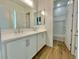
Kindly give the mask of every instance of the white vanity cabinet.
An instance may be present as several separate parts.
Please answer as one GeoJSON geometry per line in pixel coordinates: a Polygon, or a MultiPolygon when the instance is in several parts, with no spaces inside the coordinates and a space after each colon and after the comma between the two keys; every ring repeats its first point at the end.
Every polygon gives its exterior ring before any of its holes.
{"type": "Polygon", "coordinates": [[[31,59],[34,55],[36,52],[36,36],[29,36],[31,37],[21,38],[21,40],[14,41],[9,43],[6,45],[7,51],[7,59],[31,59]]]}
{"type": "Polygon", "coordinates": [[[46,43],[46,37],[45,39],[46,35],[45,33],[39,33],[38,36],[38,43],[37,43],[38,45],[37,50],[38,48],[38,52],[46,43]]]}
{"type": "Polygon", "coordinates": [[[6,44],[7,54],[7,59],[23,59],[21,58],[26,59],[26,53],[27,55],[26,51],[27,53],[26,48],[26,44],[25,40],[16,40],[18,41],[14,41],[6,44]]]}
{"type": "Polygon", "coordinates": [[[2,48],[2,54],[3,52],[2,57],[2,59],[32,59],[32,57],[34,57],[37,52],[46,44],[46,30],[43,31],[42,29],[40,32],[33,32],[30,34],[22,36],[19,35],[14,37],[14,36],[10,39],[5,39],[7,40],[3,41],[2,48]]]}

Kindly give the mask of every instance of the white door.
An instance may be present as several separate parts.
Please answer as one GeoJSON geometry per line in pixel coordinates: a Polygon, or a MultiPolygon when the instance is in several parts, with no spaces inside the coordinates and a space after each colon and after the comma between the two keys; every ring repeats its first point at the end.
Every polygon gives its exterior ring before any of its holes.
{"type": "Polygon", "coordinates": [[[77,5],[78,0],[74,0],[74,8],[73,21],[73,27],[72,40],[72,44],[71,53],[76,56],[77,52],[77,47],[78,49],[77,45],[78,41],[77,43],[78,39],[78,24],[77,26],[78,22],[78,3],[77,5]]]}
{"type": "MultiPolygon", "coordinates": [[[[26,43],[30,42],[29,43],[29,47],[28,49],[28,44],[26,45],[28,50],[27,51],[26,53],[30,55],[26,55],[28,56],[27,57],[29,56],[31,58],[30,59],[38,52],[37,51],[36,49],[37,47],[36,35],[32,36],[31,36],[27,38],[26,43]],[[29,41],[28,42],[28,40],[29,40],[29,41]],[[29,52],[28,53],[28,51],[29,51],[29,52]]],[[[29,59],[29,58],[26,58],[28,59],[29,59]]]]}
{"type": "Polygon", "coordinates": [[[74,51],[75,59],[78,59],[78,54],[77,56],[78,52],[78,35],[76,35],[76,39],[74,40],[76,40],[74,49],[75,48],[74,50],[76,51],[74,51]]]}
{"type": "Polygon", "coordinates": [[[70,2],[72,3],[68,3],[67,8],[67,17],[66,22],[66,26],[65,39],[65,43],[68,49],[71,50],[71,38],[72,34],[71,36],[72,32],[72,17],[73,9],[73,5],[72,0],[70,2]]]}
{"type": "Polygon", "coordinates": [[[37,48],[38,52],[45,44],[45,33],[39,33],[38,36],[38,48],[37,46],[38,50],[37,48]]]}
{"type": "Polygon", "coordinates": [[[0,59],[2,59],[1,54],[1,49],[2,51],[1,44],[1,30],[0,32],[0,59]]]}
{"type": "Polygon", "coordinates": [[[32,59],[32,58],[36,53],[36,36],[30,36],[32,37],[21,38],[21,41],[20,39],[9,43],[5,46],[7,46],[7,59],[32,59]]]}

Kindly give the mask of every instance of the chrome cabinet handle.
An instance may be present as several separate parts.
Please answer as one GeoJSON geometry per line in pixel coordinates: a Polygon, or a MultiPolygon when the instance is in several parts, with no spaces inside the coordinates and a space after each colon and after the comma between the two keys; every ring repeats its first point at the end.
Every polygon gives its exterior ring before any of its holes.
{"type": "Polygon", "coordinates": [[[26,42],[26,46],[27,48],[30,44],[30,39],[27,39],[26,42]]]}

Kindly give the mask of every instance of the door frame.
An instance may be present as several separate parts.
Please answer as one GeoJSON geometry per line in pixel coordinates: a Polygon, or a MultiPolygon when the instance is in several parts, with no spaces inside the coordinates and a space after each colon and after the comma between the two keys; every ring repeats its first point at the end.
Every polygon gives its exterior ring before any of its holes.
{"type": "MultiPolygon", "coordinates": [[[[78,20],[77,19],[76,20],[77,16],[75,16],[78,12],[77,13],[78,9],[77,10],[78,2],[77,4],[78,0],[69,0],[73,2],[73,3],[71,4],[72,8],[71,16],[72,14],[71,19],[70,21],[72,22],[68,25],[71,25],[71,30],[70,34],[71,34],[70,38],[69,42],[70,40],[70,46],[68,48],[67,42],[65,42],[67,47],[70,51],[73,56],[75,53],[75,45],[76,39],[75,41],[76,37],[75,39],[76,35],[76,29],[78,20]]],[[[67,25],[66,24],[66,26],[67,26],[67,25]]]]}
{"type": "Polygon", "coordinates": [[[78,24],[77,26],[78,22],[78,2],[77,4],[78,0],[73,0],[73,16],[72,21],[73,19],[72,26],[72,36],[71,43],[72,43],[71,47],[71,51],[72,55],[75,55],[75,49],[77,48],[76,45],[76,37],[78,34],[77,35],[78,27],[77,29],[78,24]]]}
{"type": "Polygon", "coordinates": [[[71,52],[71,47],[72,49],[71,45],[72,47],[72,34],[73,30],[72,32],[73,28],[73,10],[74,12],[73,7],[74,5],[73,0],[69,0],[68,2],[69,2],[67,5],[67,17],[66,24],[64,25],[66,25],[65,38],[65,43],[69,51],[71,52]]]}

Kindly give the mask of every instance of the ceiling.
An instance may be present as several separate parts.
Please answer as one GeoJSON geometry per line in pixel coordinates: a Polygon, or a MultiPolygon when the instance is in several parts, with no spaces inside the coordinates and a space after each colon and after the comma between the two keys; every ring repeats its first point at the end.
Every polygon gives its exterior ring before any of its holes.
{"type": "Polygon", "coordinates": [[[69,0],[54,0],[54,7],[57,7],[57,4],[60,4],[62,6],[66,6],[68,1],[69,0]]]}
{"type": "Polygon", "coordinates": [[[23,2],[20,0],[10,0],[26,8],[33,8],[31,7],[27,4],[23,2]]]}

